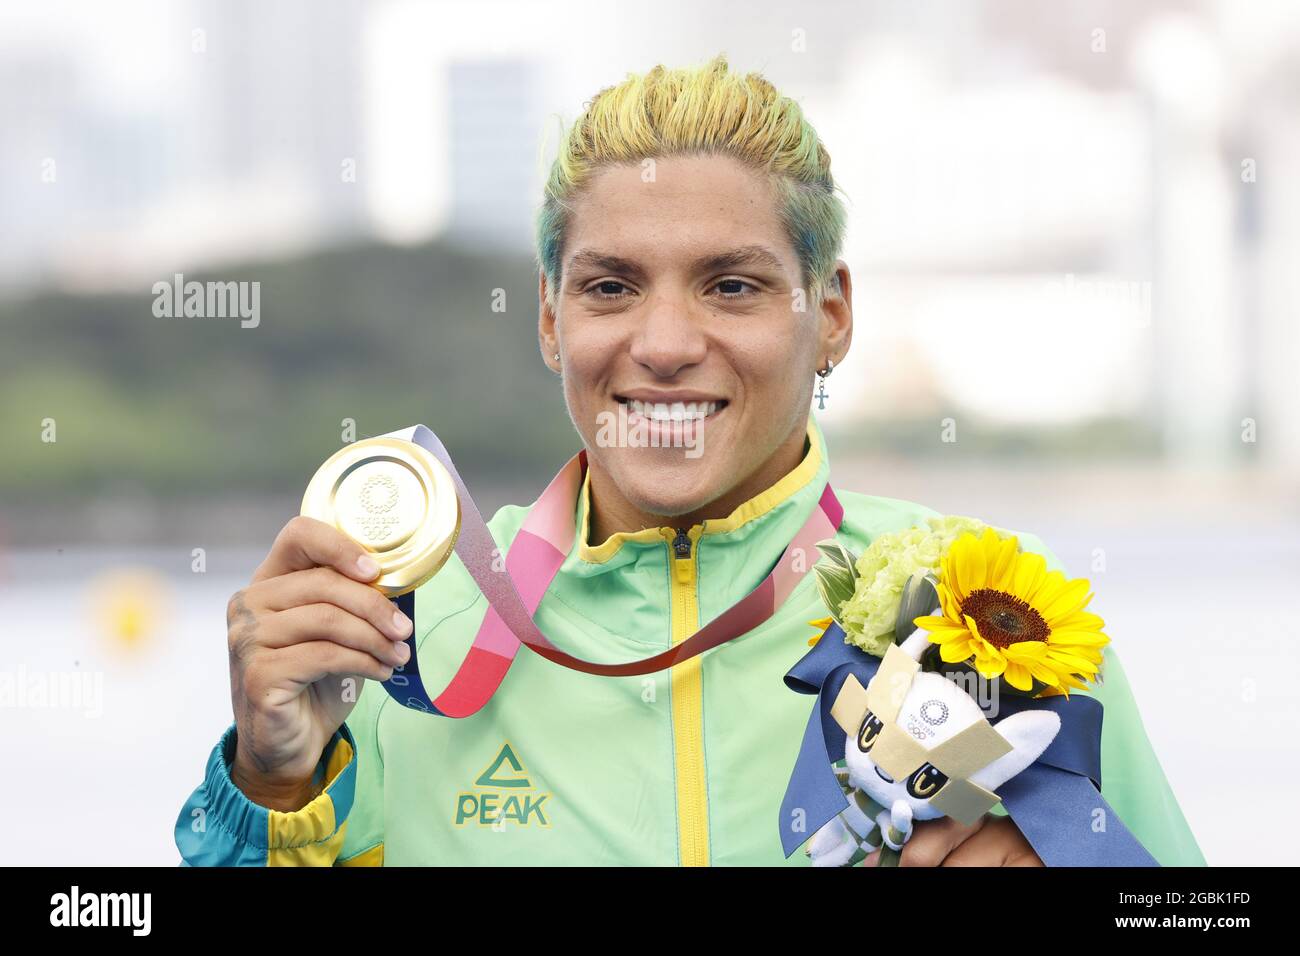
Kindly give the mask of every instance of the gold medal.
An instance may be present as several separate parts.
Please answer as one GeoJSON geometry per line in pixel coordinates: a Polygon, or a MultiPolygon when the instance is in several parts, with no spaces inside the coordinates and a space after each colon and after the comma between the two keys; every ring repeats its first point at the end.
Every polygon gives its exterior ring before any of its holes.
{"type": "Polygon", "coordinates": [[[300,514],[323,521],[341,531],[369,551],[381,567],[381,575],[372,583],[390,598],[411,592],[435,576],[452,552],[461,524],[460,506],[453,480],[443,463],[421,445],[397,438],[379,437],[358,441],[339,450],[320,466],[306,488],[300,514]]]}

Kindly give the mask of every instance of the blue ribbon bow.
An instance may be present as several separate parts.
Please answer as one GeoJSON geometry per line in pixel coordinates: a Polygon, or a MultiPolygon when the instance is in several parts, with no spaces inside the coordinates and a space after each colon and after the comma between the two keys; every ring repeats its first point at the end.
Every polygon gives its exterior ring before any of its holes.
{"type": "MultiPolygon", "coordinates": [[[[1061,719],[1061,730],[1037,761],[998,788],[1003,806],[1046,866],[1159,866],[1100,794],[1102,704],[1090,696],[1034,698],[1005,695],[999,699],[1000,713],[1007,716],[1029,708],[1054,710],[1061,719]]],[[[785,684],[794,691],[817,696],[781,807],[779,824],[783,848],[787,857],[848,805],[844,794],[831,764],[843,759],[846,734],[831,715],[831,706],[850,673],[865,687],[876,672],[881,660],[844,641],[843,628],[833,622],[812,650],[785,675],[785,684]]]]}

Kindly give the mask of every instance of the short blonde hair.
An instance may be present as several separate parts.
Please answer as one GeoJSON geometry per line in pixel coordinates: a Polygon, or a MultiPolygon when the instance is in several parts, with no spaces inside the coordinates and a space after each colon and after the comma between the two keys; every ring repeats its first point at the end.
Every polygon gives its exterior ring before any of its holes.
{"type": "Polygon", "coordinates": [[[596,170],[606,165],[638,163],[649,157],[715,153],[727,154],[771,175],[778,194],[782,221],[800,260],[801,278],[814,310],[837,285],[834,266],[843,242],[846,213],[830,171],[830,156],[796,101],[779,93],[760,73],[740,74],[729,72],[725,54],[720,54],[702,67],[671,69],[658,65],[644,75],[631,74],[619,85],[603,89],[587,105],[585,112],[565,131],[545,186],[545,197],[536,222],[537,264],[547,277],[548,303],[554,307],[572,201],[596,170]]]}

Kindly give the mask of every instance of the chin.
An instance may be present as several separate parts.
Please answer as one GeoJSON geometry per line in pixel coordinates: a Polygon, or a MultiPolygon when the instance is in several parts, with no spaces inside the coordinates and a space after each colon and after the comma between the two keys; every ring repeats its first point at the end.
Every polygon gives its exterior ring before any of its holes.
{"type": "Polygon", "coordinates": [[[660,496],[639,494],[640,489],[635,489],[633,501],[638,508],[650,514],[662,516],[662,525],[670,525],[678,517],[692,512],[706,505],[712,499],[708,497],[682,497],[664,498],[660,496]]]}
{"type": "Polygon", "coordinates": [[[671,475],[662,475],[656,479],[647,480],[643,473],[633,480],[619,483],[624,495],[641,510],[667,518],[690,513],[705,506],[721,494],[721,490],[682,485],[671,475]]]}

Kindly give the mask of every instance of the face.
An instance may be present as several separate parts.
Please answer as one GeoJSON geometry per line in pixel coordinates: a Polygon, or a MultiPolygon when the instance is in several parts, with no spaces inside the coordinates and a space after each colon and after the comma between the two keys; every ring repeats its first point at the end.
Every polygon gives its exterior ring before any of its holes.
{"type": "Polygon", "coordinates": [[[632,507],[651,515],[686,515],[734,491],[748,498],[776,481],[801,459],[815,373],[830,358],[838,364],[848,348],[852,325],[848,268],[838,262],[843,294],[817,309],[795,296],[802,283],[798,257],[780,221],[777,196],[767,177],[726,156],[658,158],[650,178],[642,165],[605,167],[588,184],[573,207],[553,313],[546,304],[544,276],[539,331],[544,358],[562,374],[568,410],[585,443],[593,479],[606,475],[632,507]],[[636,431],[646,448],[619,437],[636,431]],[[776,474],[765,473],[778,458],[784,461],[776,474]]]}

